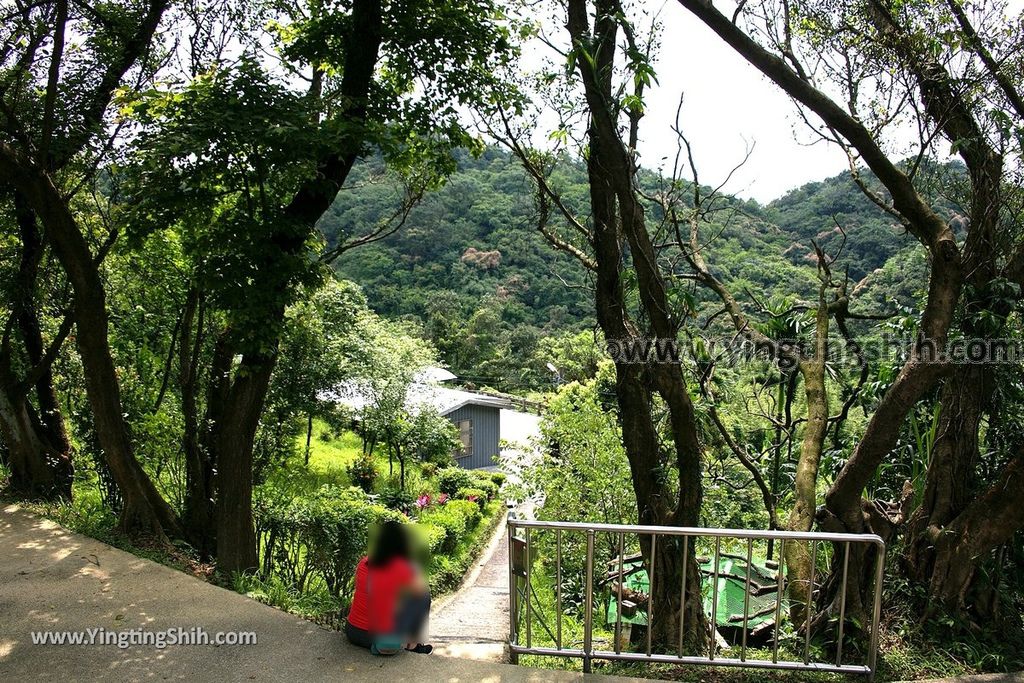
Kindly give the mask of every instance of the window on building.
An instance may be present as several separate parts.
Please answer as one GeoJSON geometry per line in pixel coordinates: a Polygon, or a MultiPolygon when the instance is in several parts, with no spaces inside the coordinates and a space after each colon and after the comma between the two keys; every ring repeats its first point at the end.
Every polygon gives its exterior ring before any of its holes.
{"type": "Polygon", "coordinates": [[[473,450],[473,439],[472,420],[459,420],[457,424],[459,431],[462,444],[462,452],[458,457],[466,457],[471,455],[473,450]]]}

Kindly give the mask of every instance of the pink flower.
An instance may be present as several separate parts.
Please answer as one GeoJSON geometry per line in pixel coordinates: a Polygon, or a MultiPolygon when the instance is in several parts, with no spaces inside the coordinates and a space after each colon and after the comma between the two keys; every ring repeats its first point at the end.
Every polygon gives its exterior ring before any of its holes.
{"type": "Polygon", "coordinates": [[[431,504],[431,498],[429,494],[424,493],[419,496],[415,502],[416,507],[421,510],[431,504]]]}
{"type": "Polygon", "coordinates": [[[476,502],[478,498],[476,495],[471,495],[467,496],[466,500],[476,502]]]}
{"type": "Polygon", "coordinates": [[[449,498],[448,494],[444,493],[441,493],[438,497],[437,502],[439,505],[443,505],[447,502],[449,498]]]}

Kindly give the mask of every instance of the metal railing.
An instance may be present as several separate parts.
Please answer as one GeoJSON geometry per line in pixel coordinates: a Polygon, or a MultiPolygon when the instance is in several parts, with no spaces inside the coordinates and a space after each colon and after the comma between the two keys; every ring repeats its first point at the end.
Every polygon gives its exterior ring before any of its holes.
{"type": "MultiPolygon", "coordinates": [[[[873,680],[876,671],[885,543],[876,535],[577,523],[525,520],[508,518],[510,613],[509,653],[514,664],[520,655],[552,656],[583,659],[583,672],[589,672],[594,659],[606,660],[724,666],[862,674],[873,680]],[[652,627],[658,614],[653,597],[656,577],[652,567],[647,579],[646,643],[643,651],[628,651],[622,646],[625,542],[627,535],[636,539],[649,535],[650,555],[654,557],[659,541],[667,542],[666,537],[682,539],[682,557],[697,551],[699,542],[713,548],[710,620],[712,639],[706,655],[687,655],[684,643],[686,609],[679,609],[679,644],[675,653],[652,652],[652,627]],[[815,569],[822,546],[830,543],[834,554],[841,551],[842,572],[838,619],[835,626],[834,657],[822,662],[813,660],[810,628],[789,637],[803,641],[800,659],[780,657],[780,632],[786,588],[783,562],[785,543],[810,544],[810,573],[804,605],[814,605],[815,569]],[[851,545],[859,544],[876,547],[871,617],[867,648],[859,663],[844,663],[847,576],[851,545]],[[774,578],[777,582],[770,659],[751,658],[748,643],[748,624],[756,615],[750,613],[751,571],[754,544],[777,544],[779,560],[774,578]],[[739,622],[739,657],[719,656],[721,640],[717,630],[721,560],[727,557],[742,561],[744,554],[723,552],[723,542],[745,546],[746,571],[742,615],[730,615],[727,619],[739,622]],[[565,602],[563,549],[567,538],[574,534],[585,536],[585,560],[581,577],[583,629],[582,641],[563,643],[563,625],[565,602]],[[594,625],[595,542],[599,534],[604,534],[613,555],[606,581],[618,577],[606,614],[616,602],[613,649],[595,648],[594,625]],[[546,534],[553,534],[554,555],[553,596],[554,630],[540,620],[551,646],[534,646],[533,622],[538,620],[540,599],[532,582],[537,558],[533,545],[546,534]]],[[[686,596],[688,562],[684,561],[681,568],[680,600],[686,596]]],[[[729,576],[743,585],[743,572],[729,576]]],[[[550,556],[545,558],[545,572],[550,572],[550,556]]],[[[756,617],[771,616],[766,607],[756,617]]]]}

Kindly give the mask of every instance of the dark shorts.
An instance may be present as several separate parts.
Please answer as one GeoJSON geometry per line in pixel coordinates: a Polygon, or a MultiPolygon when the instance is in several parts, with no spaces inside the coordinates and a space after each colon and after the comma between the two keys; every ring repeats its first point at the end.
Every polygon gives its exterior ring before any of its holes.
{"type": "Polygon", "coordinates": [[[359,647],[370,648],[372,644],[372,638],[369,632],[346,622],[345,631],[346,636],[350,643],[359,647]]]}

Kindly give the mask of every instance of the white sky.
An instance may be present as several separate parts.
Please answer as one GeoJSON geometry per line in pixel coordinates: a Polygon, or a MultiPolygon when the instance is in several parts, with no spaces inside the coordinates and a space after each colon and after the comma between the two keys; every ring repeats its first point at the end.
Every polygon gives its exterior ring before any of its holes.
{"type": "MultiPolygon", "coordinates": [[[[641,166],[655,170],[663,166],[669,173],[676,153],[676,136],[672,129],[681,92],[685,96],[679,124],[692,145],[702,184],[718,186],[743,158],[749,143],[754,145],[753,154],[724,188],[725,192],[766,203],[805,183],[833,176],[848,169],[846,157],[838,147],[825,143],[812,134],[800,118],[793,102],[675,0],[641,0],[640,5],[652,12],[659,12],[663,27],[656,66],[658,81],[645,95],[647,111],[640,128],[641,166]]],[[[525,54],[527,67],[554,53],[536,41],[525,54]]],[[[894,131],[897,145],[917,140],[913,131],[894,131]]],[[[1012,16],[1024,9],[1024,0],[1008,0],[1007,9],[1012,16]]],[[[548,36],[558,41],[562,27],[545,21],[548,36]]],[[[714,3],[723,13],[731,13],[736,4],[720,0],[714,3]]],[[[809,115],[811,122],[818,123],[817,117],[809,115]]]]}
{"type": "Polygon", "coordinates": [[[676,135],[670,128],[674,121],[680,93],[685,93],[680,122],[682,130],[692,144],[702,184],[718,185],[742,158],[749,142],[756,146],[748,162],[736,173],[725,190],[731,194],[767,202],[804,183],[838,174],[847,168],[846,156],[837,147],[820,142],[808,145],[814,139],[798,116],[794,103],[704,25],[675,2],[667,2],[662,11],[664,26],[662,45],[656,67],[659,83],[647,96],[648,111],[641,125],[641,163],[646,167],[670,166],[676,151],[676,135]]]}

